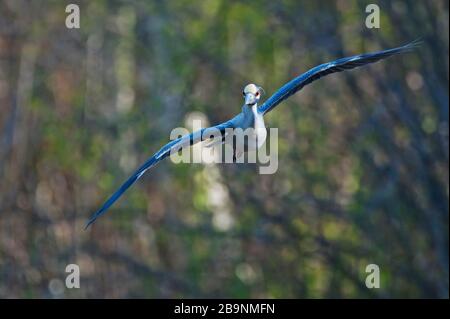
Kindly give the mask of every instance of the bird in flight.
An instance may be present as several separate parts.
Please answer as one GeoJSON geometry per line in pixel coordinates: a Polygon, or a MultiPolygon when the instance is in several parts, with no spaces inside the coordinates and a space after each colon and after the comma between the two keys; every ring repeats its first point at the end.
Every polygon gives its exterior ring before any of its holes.
{"type": "MultiPolygon", "coordinates": [[[[257,105],[264,91],[261,87],[254,84],[250,84],[246,85],[243,91],[244,104],[240,113],[230,120],[212,127],[204,128],[171,141],[165,145],[136,170],[120,187],[116,192],[112,194],[98,211],[94,213],[85,226],[85,230],[109,209],[128,188],[132,185],[148,170],[167,157],[183,148],[197,143],[209,139],[213,133],[219,132],[223,135],[222,142],[226,141],[224,137],[229,130],[242,129],[240,130],[253,129],[255,133],[246,140],[243,148],[233,146],[234,149],[254,150],[262,146],[267,136],[266,127],[264,121],[264,115],[269,112],[286,99],[300,90],[305,86],[320,78],[329,74],[343,71],[359,67],[368,64],[376,62],[394,55],[409,52],[418,46],[420,42],[416,40],[408,44],[399,47],[376,52],[362,54],[339,59],[332,62],[325,63],[315,67],[293,79],[284,85],[269,98],[260,106],[257,105]]],[[[242,154],[233,154],[234,160],[242,154]]]]}

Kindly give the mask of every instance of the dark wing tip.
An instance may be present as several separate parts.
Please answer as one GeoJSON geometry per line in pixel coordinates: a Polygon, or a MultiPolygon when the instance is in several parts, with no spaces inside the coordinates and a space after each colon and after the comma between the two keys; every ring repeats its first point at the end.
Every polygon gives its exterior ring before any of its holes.
{"type": "Polygon", "coordinates": [[[92,216],[85,225],[84,230],[87,230],[91,224],[93,224],[97,219],[105,210],[103,206],[100,210],[99,210],[94,214],[92,216]]]}
{"type": "Polygon", "coordinates": [[[96,217],[92,218],[86,223],[86,224],[84,228],[84,231],[86,231],[92,223],[94,223],[96,219],[96,217]]]}
{"type": "Polygon", "coordinates": [[[411,51],[420,47],[424,42],[423,37],[420,37],[402,47],[400,47],[408,51],[411,51]]]}

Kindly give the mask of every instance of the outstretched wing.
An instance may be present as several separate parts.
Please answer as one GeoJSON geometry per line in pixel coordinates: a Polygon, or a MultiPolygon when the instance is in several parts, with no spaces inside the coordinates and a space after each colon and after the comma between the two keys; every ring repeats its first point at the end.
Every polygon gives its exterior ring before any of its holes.
{"type": "Polygon", "coordinates": [[[226,128],[234,128],[236,118],[218,125],[207,128],[204,128],[190,134],[185,135],[177,139],[170,142],[164,146],[144,163],[144,164],[135,171],[133,175],[126,180],[115,193],[113,193],[98,211],[94,213],[85,226],[85,230],[99,217],[105,213],[109,207],[113,205],[123,193],[143,175],[146,171],[171,154],[177,152],[183,148],[183,147],[192,145],[203,140],[207,140],[210,136],[218,133],[219,132],[223,135],[226,128]]]}
{"type": "Polygon", "coordinates": [[[417,40],[403,46],[382,51],[357,55],[350,57],[338,59],[338,60],[320,65],[311,69],[287,83],[283,86],[259,107],[258,112],[264,114],[270,111],[283,101],[300,90],[305,86],[318,79],[329,74],[343,71],[355,68],[387,58],[393,55],[411,51],[419,45],[420,41],[417,40]]]}

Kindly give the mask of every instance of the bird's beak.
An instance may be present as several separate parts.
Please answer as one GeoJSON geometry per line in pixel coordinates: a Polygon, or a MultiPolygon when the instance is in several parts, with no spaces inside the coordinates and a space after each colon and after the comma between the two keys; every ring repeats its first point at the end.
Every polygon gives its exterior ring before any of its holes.
{"type": "Polygon", "coordinates": [[[247,105],[251,105],[256,103],[256,99],[255,95],[251,93],[247,93],[245,97],[245,104],[247,105]]]}

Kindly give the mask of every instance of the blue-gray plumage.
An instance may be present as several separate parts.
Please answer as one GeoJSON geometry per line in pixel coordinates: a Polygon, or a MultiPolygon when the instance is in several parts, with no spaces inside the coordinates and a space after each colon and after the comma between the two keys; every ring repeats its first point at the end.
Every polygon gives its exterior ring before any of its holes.
{"type": "MultiPolygon", "coordinates": [[[[108,208],[135,182],[149,169],[168,156],[172,153],[181,150],[183,147],[192,145],[203,140],[207,140],[213,133],[220,132],[224,137],[226,129],[233,129],[240,128],[244,130],[250,127],[254,128],[256,133],[253,142],[246,140],[246,150],[259,148],[265,141],[267,134],[264,122],[264,115],[273,109],[283,101],[300,90],[305,86],[318,79],[329,74],[355,68],[363,65],[370,64],[397,54],[408,52],[415,48],[419,45],[420,41],[414,41],[406,45],[396,48],[339,59],[335,61],[323,64],[313,68],[292,80],[283,86],[258,108],[257,104],[263,92],[262,88],[254,84],[250,84],[245,87],[243,93],[245,102],[242,108],[242,112],[232,119],[228,121],[218,125],[200,130],[184,136],[170,142],[164,146],[140,167],[135,172],[102,206],[90,219],[86,225],[85,229],[89,227],[98,217],[105,213],[108,208]]],[[[236,153],[235,158],[241,155],[236,153]]]]}

